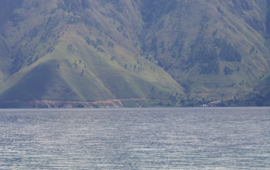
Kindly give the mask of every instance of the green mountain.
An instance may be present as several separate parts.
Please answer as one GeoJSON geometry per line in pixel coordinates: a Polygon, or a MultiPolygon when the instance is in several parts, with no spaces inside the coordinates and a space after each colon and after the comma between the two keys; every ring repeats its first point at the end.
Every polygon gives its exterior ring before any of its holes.
{"type": "Polygon", "coordinates": [[[268,41],[269,23],[269,14],[267,6],[268,1],[240,1],[230,0],[226,1],[218,0],[204,1],[200,0],[190,1],[175,1],[152,1],[151,10],[147,11],[148,7],[145,8],[146,13],[150,16],[145,18],[145,22],[148,23],[147,31],[144,40],[144,54],[159,61],[158,65],[166,71],[180,84],[186,89],[186,94],[192,97],[208,99],[212,100],[221,98],[228,100],[249,93],[262,77],[269,72],[269,45],[268,41]]]}
{"type": "Polygon", "coordinates": [[[158,101],[172,101],[182,105],[186,99],[191,102],[220,100],[227,101],[233,99],[245,99],[260,83],[262,78],[269,73],[270,57],[269,52],[270,13],[268,0],[251,1],[247,0],[192,0],[50,0],[42,1],[38,0],[18,1],[0,0],[0,36],[0,98],[1,102],[22,101],[39,101],[43,100],[58,101],[93,101],[113,99],[154,99],[158,101]]]}
{"type": "MultiPolygon", "coordinates": [[[[33,101],[37,100],[92,101],[112,99],[146,98],[159,99],[169,99],[170,95],[180,94],[184,96],[183,89],[169,74],[155,64],[147,60],[138,54],[139,47],[135,46],[135,42],[138,43],[135,31],[139,30],[133,26],[129,17],[134,17],[134,25],[140,23],[140,18],[136,18],[126,11],[127,16],[117,11],[119,6],[118,4],[110,3],[105,4],[101,1],[58,1],[54,0],[44,1],[39,1],[31,0],[29,1],[20,1],[20,3],[12,3],[9,1],[1,1],[1,8],[11,9],[7,12],[7,18],[2,18],[1,22],[1,30],[3,30],[0,44],[1,50],[1,94],[0,99],[3,101],[33,101]],[[128,32],[122,25],[133,28],[132,32],[128,32]],[[115,18],[107,17],[110,15],[115,15],[115,18]],[[109,10],[112,14],[106,14],[109,10]]],[[[134,6],[129,6],[134,10],[134,6]]],[[[132,5],[127,2],[126,5],[132,5]]]]}
{"type": "Polygon", "coordinates": [[[11,74],[10,75],[10,70],[9,70],[11,62],[10,53],[11,49],[7,42],[5,40],[1,35],[0,38],[0,85],[2,86],[3,84],[8,78],[11,74]]]}

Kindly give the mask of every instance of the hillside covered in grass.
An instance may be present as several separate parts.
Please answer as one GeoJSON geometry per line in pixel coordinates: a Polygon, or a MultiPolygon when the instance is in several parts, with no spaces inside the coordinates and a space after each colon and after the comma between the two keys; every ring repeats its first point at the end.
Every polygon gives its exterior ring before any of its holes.
{"type": "Polygon", "coordinates": [[[241,0],[230,0],[226,1],[218,0],[214,0],[176,1],[172,0],[170,1],[150,1],[144,9],[146,17],[143,19],[147,25],[147,31],[144,37],[144,55],[159,61],[158,65],[166,71],[180,84],[184,87],[187,95],[191,97],[210,100],[219,99],[228,100],[244,96],[252,91],[260,79],[269,72],[269,20],[268,1],[262,0],[257,1],[241,0]]]}
{"type": "MultiPolygon", "coordinates": [[[[112,2],[106,5],[101,1],[59,1],[55,0],[43,1],[30,0],[16,3],[12,1],[2,1],[2,8],[8,7],[9,11],[6,11],[7,17],[2,19],[1,29],[3,30],[0,43],[2,60],[1,61],[1,93],[0,100],[7,101],[60,100],[91,101],[114,99],[141,98],[168,99],[170,95],[180,94],[184,96],[183,89],[169,74],[155,64],[147,60],[139,54],[139,48],[135,46],[135,32],[128,33],[122,26],[131,24],[128,16],[119,13],[112,2]],[[110,18],[104,14],[111,9],[118,17],[110,18]]],[[[140,22],[138,18],[134,18],[135,21],[140,22]]],[[[130,14],[126,10],[126,14],[130,14]]],[[[128,3],[125,5],[132,5],[128,3]]],[[[135,27],[133,31],[137,30],[135,27]]]]}
{"type": "MultiPolygon", "coordinates": [[[[251,1],[247,0],[193,0],[94,0],[29,0],[25,1],[17,0],[1,0],[0,5],[0,102],[24,101],[28,102],[37,101],[105,101],[109,99],[132,99],[155,100],[163,105],[162,101],[170,101],[178,106],[185,105],[190,102],[196,105],[205,101],[213,101],[246,100],[251,93],[259,94],[262,92],[253,90],[265,81],[264,75],[269,74],[269,66],[270,2],[266,0],[251,1]]],[[[141,105],[136,102],[134,106],[141,105]]]]}

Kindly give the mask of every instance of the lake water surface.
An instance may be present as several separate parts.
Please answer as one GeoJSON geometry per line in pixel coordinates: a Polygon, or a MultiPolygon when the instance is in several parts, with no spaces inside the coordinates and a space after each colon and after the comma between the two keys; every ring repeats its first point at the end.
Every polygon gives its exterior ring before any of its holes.
{"type": "Polygon", "coordinates": [[[11,110],[0,110],[0,169],[121,169],[125,170],[134,169],[144,170],[153,169],[270,169],[270,108],[183,108],[165,109],[67,109],[51,110],[47,109],[11,110]]]}

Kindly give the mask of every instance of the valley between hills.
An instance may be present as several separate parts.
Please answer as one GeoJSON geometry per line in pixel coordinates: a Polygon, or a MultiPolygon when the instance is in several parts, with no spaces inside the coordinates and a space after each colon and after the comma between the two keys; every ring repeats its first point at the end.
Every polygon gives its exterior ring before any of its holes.
{"type": "Polygon", "coordinates": [[[270,102],[270,76],[269,72],[270,56],[270,8],[270,2],[266,0],[165,0],[29,0],[25,1],[17,0],[1,0],[0,7],[0,108],[27,107],[46,107],[50,108],[69,107],[162,107],[185,106],[197,106],[215,101],[220,101],[219,106],[268,106],[270,102]]]}

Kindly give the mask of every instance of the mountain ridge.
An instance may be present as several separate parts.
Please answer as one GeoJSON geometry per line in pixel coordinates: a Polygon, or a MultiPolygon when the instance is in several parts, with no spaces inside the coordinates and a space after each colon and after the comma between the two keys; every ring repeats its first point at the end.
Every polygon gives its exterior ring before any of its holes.
{"type": "Polygon", "coordinates": [[[268,74],[270,61],[268,36],[270,27],[269,1],[265,0],[250,1],[246,0],[237,1],[203,0],[188,1],[184,0],[147,0],[143,1],[137,0],[104,0],[100,1],[92,0],[58,0],[38,1],[34,0],[13,2],[2,0],[1,4],[3,16],[0,20],[1,35],[0,40],[0,56],[4,71],[0,73],[2,83],[0,90],[2,101],[9,100],[70,100],[85,101],[127,98],[140,98],[173,100],[181,106],[184,100],[193,102],[200,101],[243,99],[254,90],[261,78],[268,74]]]}

